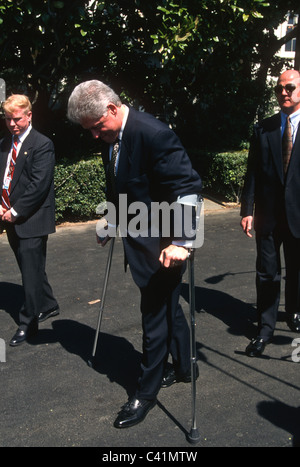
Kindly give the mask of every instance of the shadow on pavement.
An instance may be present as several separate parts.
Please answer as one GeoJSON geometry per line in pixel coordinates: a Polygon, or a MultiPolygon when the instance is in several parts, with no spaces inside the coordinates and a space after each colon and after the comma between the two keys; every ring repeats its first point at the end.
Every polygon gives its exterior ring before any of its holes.
{"type": "Polygon", "coordinates": [[[0,282],[0,309],[8,313],[18,325],[18,321],[19,311],[23,304],[24,298],[23,287],[19,285],[13,283],[5,282],[0,282]]]}
{"type": "MultiPolygon", "coordinates": [[[[115,382],[124,388],[129,396],[133,394],[135,389],[140,367],[141,353],[135,350],[133,345],[127,339],[109,334],[100,332],[98,340],[97,352],[93,361],[93,369],[101,374],[106,375],[110,382],[115,382]]],[[[95,337],[95,330],[84,324],[71,320],[57,320],[52,323],[53,330],[49,329],[41,329],[36,337],[30,343],[34,345],[48,344],[58,342],[67,352],[78,356],[87,363],[92,354],[92,348],[95,337]]]]}
{"type": "MultiPolygon", "coordinates": [[[[250,338],[255,335],[256,327],[255,323],[256,317],[256,310],[253,306],[233,297],[231,295],[218,290],[199,287],[195,287],[195,311],[198,313],[205,312],[210,314],[225,323],[228,327],[228,332],[234,335],[243,335],[250,338]]],[[[185,301],[189,303],[189,284],[183,284],[181,294],[185,301]]]]}

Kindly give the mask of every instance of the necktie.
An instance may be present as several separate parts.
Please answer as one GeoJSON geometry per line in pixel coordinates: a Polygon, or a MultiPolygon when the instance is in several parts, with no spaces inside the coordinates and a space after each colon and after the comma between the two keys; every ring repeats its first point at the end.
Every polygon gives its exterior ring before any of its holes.
{"type": "Polygon", "coordinates": [[[9,198],[11,186],[12,181],[15,168],[16,160],[17,156],[18,136],[14,136],[13,142],[13,146],[11,159],[6,179],[4,183],[4,187],[2,191],[2,206],[6,209],[10,209],[10,202],[9,198]]]}
{"type": "Polygon", "coordinates": [[[111,158],[110,165],[110,173],[113,179],[116,175],[116,163],[119,150],[119,139],[117,139],[113,146],[111,158]]]}
{"type": "Polygon", "coordinates": [[[111,188],[112,196],[115,202],[117,199],[117,193],[115,180],[116,176],[116,163],[119,151],[119,149],[120,143],[118,138],[117,140],[114,144],[112,151],[111,158],[109,165],[108,171],[109,175],[109,179],[111,188]]]}
{"type": "Polygon", "coordinates": [[[285,130],[283,134],[282,143],[282,150],[283,164],[284,176],[287,172],[288,166],[290,161],[292,149],[293,147],[292,135],[290,119],[291,118],[287,117],[285,130]]]}

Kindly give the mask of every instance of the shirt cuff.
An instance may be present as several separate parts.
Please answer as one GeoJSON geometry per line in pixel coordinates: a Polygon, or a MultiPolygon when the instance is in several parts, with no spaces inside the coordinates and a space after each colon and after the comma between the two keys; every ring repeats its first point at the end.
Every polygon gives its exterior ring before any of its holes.
{"type": "Polygon", "coordinates": [[[192,248],[193,244],[193,242],[188,240],[184,241],[186,240],[178,240],[176,241],[172,241],[172,245],[179,246],[186,248],[186,249],[191,248],[192,248]]]}
{"type": "Polygon", "coordinates": [[[14,217],[18,217],[18,213],[12,208],[11,207],[11,212],[14,217]]]}

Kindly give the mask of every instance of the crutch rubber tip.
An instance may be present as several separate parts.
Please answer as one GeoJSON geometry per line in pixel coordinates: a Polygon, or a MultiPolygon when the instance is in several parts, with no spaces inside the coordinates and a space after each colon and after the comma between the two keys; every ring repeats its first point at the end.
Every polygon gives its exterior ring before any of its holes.
{"type": "Polygon", "coordinates": [[[197,444],[200,440],[200,436],[197,428],[191,428],[190,432],[187,435],[187,441],[192,444],[197,444]]]}
{"type": "Polygon", "coordinates": [[[93,368],[94,367],[93,360],[91,359],[87,361],[87,365],[91,368],[93,368]]]}

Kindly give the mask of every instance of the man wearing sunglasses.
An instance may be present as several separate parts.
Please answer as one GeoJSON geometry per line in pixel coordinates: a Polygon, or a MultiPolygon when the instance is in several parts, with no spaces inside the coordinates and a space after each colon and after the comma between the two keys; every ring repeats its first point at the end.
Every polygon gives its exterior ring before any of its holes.
{"type": "Polygon", "coordinates": [[[258,333],[246,348],[246,354],[251,357],[257,357],[262,354],[267,344],[271,342],[275,329],[280,298],[281,278],[281,270],[280,251],[282,245],[285,264],[285,307],[287,324],[293,332],[300,332],[300,134],[298,130],[300,119],[300,73],[295,70],[288,70],[281,74],[275,87],[275,92],[281,111],[275,115],[255,125],[254,132],[250,147],[247,170],[241,203],[241,225],[246,235],[252,237],[251,230],[253,226],[256,233],[257,258],[256,265],[257,310],[258,314],[258,333]]]}

